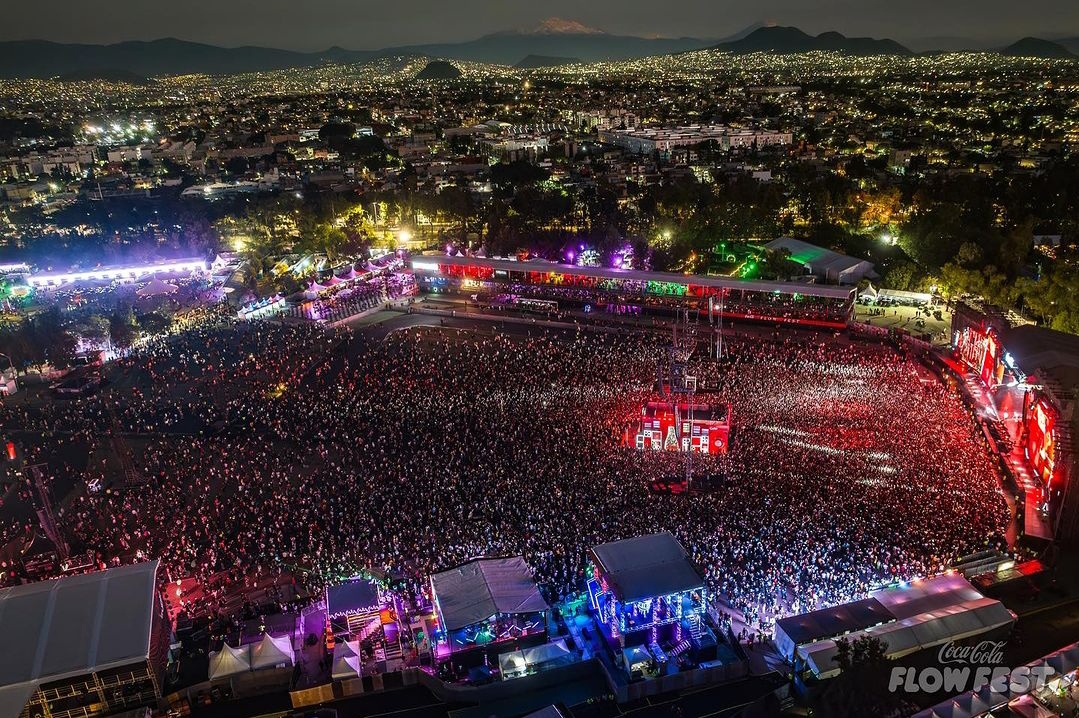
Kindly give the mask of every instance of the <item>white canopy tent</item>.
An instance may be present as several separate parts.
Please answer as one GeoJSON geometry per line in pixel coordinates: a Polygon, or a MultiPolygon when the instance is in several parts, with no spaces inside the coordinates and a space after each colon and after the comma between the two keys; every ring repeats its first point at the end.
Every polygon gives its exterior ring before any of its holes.
{"type": "Polygon", "coordinates": [[[267,632],[259,643],[250,646],[250,657],[251,669],[255,670],[283,665],[294,665],[294,653],[290,640],[287,636],[273,637],[267,632]]]}
{"type": "Polygon", "coordinates": [[[333,680],[343,680],[362,676],[362,662],[360,645],[359,641],[338,642],[334,649],[331,675],[333,680]]]}
{"type": "Polygon", "coordinates": [[[498,659],[500,671],[504,676],[511,675],[530,669],[540,670],[573,662],[575,658],[573,653],[566,647],[565,641],[560,639],[546,644],[509,652],[499,655],[498,659]]]}
{"type": "Polygon", "coordinates": [[[209,676],[210,680],[225,678],[251,670],[249,648],[234,648],[224,643],[222,650],[210,655],[209,668],[209,676]]]}
{"type": "Polygon", "coordinates": [[[170,295],[178,291],[178,286],[167,282],[161,279],[154,277],[145,285],[137,290],[136,293],[139,297],[151,297],[165,295],[170,295]]]}

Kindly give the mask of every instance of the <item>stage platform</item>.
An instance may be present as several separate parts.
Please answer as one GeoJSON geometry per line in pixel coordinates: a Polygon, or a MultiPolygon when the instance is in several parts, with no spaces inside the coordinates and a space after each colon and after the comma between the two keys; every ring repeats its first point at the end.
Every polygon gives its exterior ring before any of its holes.
{"type": "MultiPolygon", "coordinates": [[[[1022,495],[1021,506],[1016,507],[1017,511],[1022,510],[1023,534],[1038,539],[1048,541],[1052,540],[1053,534],[1048,517],[1039,507],[1039,500],[1042,492],[1041,487],[1029,468],[1020,441],[1013,435],[1014,448],[1010,451],[998,450],[1000,456],[1022,495]]],[[[945,358],[945,362],[960,379],[964,391],[971,399],[977,408],[979,421],[1001,422],[992,397],[978,375],[973,374],[965,366],[951,358],[945,358]]],[[[1003,422],[1010,432],[1014,430],[1010,422],[1003,422]]]]}

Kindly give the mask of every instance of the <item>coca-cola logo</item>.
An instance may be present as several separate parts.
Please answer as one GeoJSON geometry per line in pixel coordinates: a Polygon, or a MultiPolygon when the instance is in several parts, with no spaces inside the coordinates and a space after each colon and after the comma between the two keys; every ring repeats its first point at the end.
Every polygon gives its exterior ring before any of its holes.
{"type": "Polygon", "coordinates": [[[967,645],[957,645],[953,642],[942,645],[938,653],[938,661],[942,664],[995,665],[1002,663],[1004,659],[1003,651],[1006,641],[983,641],[977,644],[967,645]]]}

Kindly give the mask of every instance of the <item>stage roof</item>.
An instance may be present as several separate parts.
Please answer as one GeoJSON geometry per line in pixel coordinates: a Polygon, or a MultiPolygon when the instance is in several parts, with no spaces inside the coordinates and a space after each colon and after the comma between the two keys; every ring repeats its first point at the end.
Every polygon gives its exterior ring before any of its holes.
{"type": "Polygon", "coordinates": [[[428,265],[442,264],[454,266],[480,266],[498,270],[524,272],[530,271],[545,272],[556,272],[611,279],[664,282],[764,292],[773,292],[842,299],[850,299],[855,289],[786,282],[744,280],[728,277],[689,275],[673,273],[618,269],[601,267],[581,267],[542,260],[519,261],[511,259],[487,258],[438,255],[420,255],[411,260],[412,269],[429,270],[428,265]]]}
{"type": "Polygon", "coordinates": [[[1030,325],[1025,325],[1007,329],[1003,338],[1006,351],[1013,356],[1023,370],[1028,374],[1046,369],[1066,389],[1073,389],[1079,386],[1079,337],[1052,329],[1030,325]]]}
{"type": "Polygon", "coordinates": [[[483,621],[499,613],[514,614],[531,613],[548,610],[548,606],[540,593],[529,568],[522,557],[477,559],[452,569],[433,575],[431,579],[443,628],[448,631],[458,630],[483,621]]]}
{"type": "Polygon", "coordinates": [[[18,714],[39,684],[129,664],[146,659],[149,652],[156,588],[157,561],[0,589],[0,632],[10,649],[0,652],[0,718],[18,714]],[[20,699],[22,703],[13,714],[9,712],[20,699]]]}
{"type": "Polygon", "coordinates": [[[671,533],[665,532],[602,544],[591,550],[599,568],[613,584],[611,588],[622,603],[682,592],[703,587],[705,581],[690,561],[683,547],[671,533]]]}

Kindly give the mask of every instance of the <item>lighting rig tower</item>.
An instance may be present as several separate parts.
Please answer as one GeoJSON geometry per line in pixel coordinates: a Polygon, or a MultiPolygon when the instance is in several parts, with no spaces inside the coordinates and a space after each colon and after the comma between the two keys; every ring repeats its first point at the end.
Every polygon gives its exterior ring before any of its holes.
{"type": "Polygon", "coordinates": [[[31,474],[36,496],[35,509],[43,532],[56,547],[58,557],[61,563],[66,562],[70,555],[70,551],[67,543],[59,529],[53,509],[51,493],[46,485],[42,470],[43,464],[34,464],[26,467],[31,474]]]}
{"type": "MultiPolygon", "coordinates": [[[[668,370],[665,383],[661,378],[661,385],[666,384],[665,397],[671,404],[677,434],[681,433],[680,428],[683,424],[680,406],[684,403],[691,418],[697,382],[695,376],[688,374],[688,362],[697,346],[697,323],[690,323],[688,310],[685,310],[680,319],[672,328],[672,343],[668,350],[668,370]]],[[[684,453],[685,484],[687,493],[691,487],[693,466],[692,430],[688,436],[682,437],[678,450],[684,453]]]]}
{"type": "Polygon", "coordinates": [[[713,295],[709,297],[708,304],[709,325],[712,330],[712,335],[709,349],[710,355],[714,355],[716,359],[722,359],[724,352],[723,340],[724,322],[724,307],[726,288],[720,288],[718,299],[718,312],[715,311],[716,305],[716,299],[713,295]]]}

